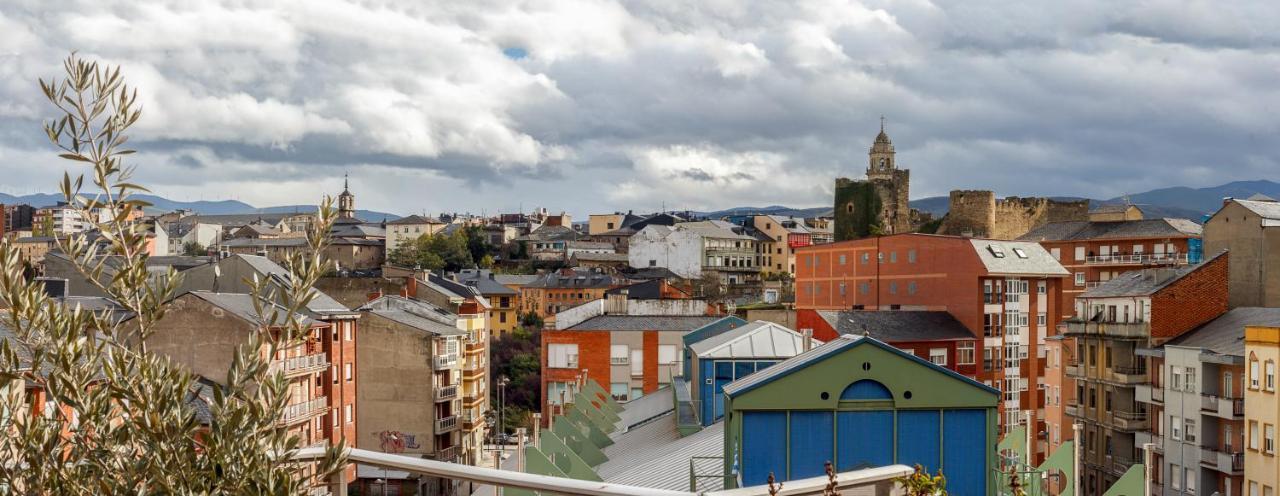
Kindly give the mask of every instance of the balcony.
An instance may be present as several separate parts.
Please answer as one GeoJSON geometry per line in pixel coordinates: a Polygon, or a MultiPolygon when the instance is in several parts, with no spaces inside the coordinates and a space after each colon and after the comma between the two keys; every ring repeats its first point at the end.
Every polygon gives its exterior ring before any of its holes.
{"type": "Polygon", "coordinates": [[[436,387],[434,396],[436,402],[448,401],[458,398],[459,387],[456,383],[451,385],[436,387]]]}
{"type": "Polygon", "coordinates": [[[1123,339],[1146,339],[1149,335],[1149,323],[1142,322],[1138,323],[1128,323],[1106,322],[1085,321],[1074,318],[1066,321],[1067,327],[1066,335],[1075,336],[1095,336],[1104,338],[1123,339]]]}
{"type": "Polygon", "coordinates": [[[1084,373],[1084,369],[1079,361],[1068,361],[1065,365],[1065,375],[1072,377],[1083,377],[1084,373]]]}
{"type": "Polygon", "coordinates": [[[1080,409],[1079,405],[1069,404],[1064,406],[1064,413],[1069,416],[1074,417],[1080,417],[1080,409]]]}
{"type": "Polygon", "coordinates": [[[1137,253],[1135,254],[1115,254],[1090,256],[1086,257],[1085,262],[1088,265],[1136,265],[1159,264],[1188,264],[1188,255],[1184,253],[1152,254],[1137,253]]]}
{"type": "Polygon", "coordinates": [[[1106,469],[1116,476],[1123,476],[1135,463],[1134,461],[1118,456],[1108,456],[1107,458],[1106,469]]]}
{"type": "Polygon", "coordinates": [[[1219,418],[1230,419],[1235,419],[1242,418],[1244,414],[1244,400],[1241,398],[1227,398],[1206,394],[1202,394],[1201,399],[1201,411],[1219,418]]]}
{"type": "Polygon", "coordinates": [[[437,450],[433,457],[437,461],[453,462],[456,461],[460,454],[460,447],[456,445],[437,450]]]}
{"type": "Polygon", "coordinates": [[[458,363],[458,354],[448,354],[433,357],[433,365],[435,369],[443,369],[456,367],[458,363]]]}
{"type": "Polygon", "coordinates": [[[1156,452],[1163,453],[1164,439],[1163,437],[1147,431],[1140,431],[1135,434],[1135,445],[1140,451],[1144,444],[1149,443],[1153,444],[1156,452]]]}
{"type": "Polygon", "coordinates": [[[1139,402],[1150,404],[1164,404],[1164,389],[1160,387],[1154,386],[1147,384],[1139,384],[1135,390],[1135,400],[1139,402]]]}
{"type": "Polygon", "coordinates": [[[1243,473],[1244,457],[1244,453],[1219,451],[1216,449],[1204,446],[1201,450],[1201,458],[1200,462],[1202,466],[1213,469],[1220,472],[1234,475],[1243,473]]]}
{"type": "Polygon", "coordinates": [[[1147,376],[1146,369],[1142,367],[1113,367],[1107,374],[1107,379],[1112,382],[1123,384],[1139,384],[1147,382],[1147,376]]]}
{"type": "Polygon", "coordinates": [[[283,373],[285,377],[291,377],[310,373],[319,372],[327,369],[329,365],[326,354],[322,353],[316,353],[307,355],[276,360],[271,361],[269,373],[283,373]]]}
{"type": "Polygon", "coordinates": [[[286,405],[278,423],[280,425],[287,425],[311,419],[328,411],[328,401],[326,396],[320,396],[308,401],[286,405]]]}
{"type": "Polygon", "coordinates": [[[484,422],[484,417],[473,410],[463,410],[459,416],[462,423],[468,425],[473,425],[484,422]]]}
{"type": "Polygon", "coordinates": [[[452,431],[458,429],[459,419],[457,415],[450,415],[436,420],[435,427],[435,433],[440,434],[452,431]]]}
{"type": "Polygon", "coordinates": [[[1112,423],[1117,430],[1128,431],[1135,431],[1147,429],[1150,424],[1147,414],[1143,412],[1132,412],[1116,410],[1112,416],[1112,423]]]}

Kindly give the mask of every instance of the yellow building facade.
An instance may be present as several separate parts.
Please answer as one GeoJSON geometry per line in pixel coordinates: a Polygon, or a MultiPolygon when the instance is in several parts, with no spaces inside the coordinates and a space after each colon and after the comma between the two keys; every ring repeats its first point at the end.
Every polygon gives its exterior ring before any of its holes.
{"type": "Polygon", "coordinates": [[[1276,390],[1276,368],[1280,358],[1280,327],[1247,326],[1245,330],[1246,351],[1245,410],[1245,426],[1246,434],[1244,496],[1276,496],[1276,491],[1280,484],[1280,459],[1276,455],[1275,439],[1277,426],[1280,422],[1280,397],[1276,390]]]}

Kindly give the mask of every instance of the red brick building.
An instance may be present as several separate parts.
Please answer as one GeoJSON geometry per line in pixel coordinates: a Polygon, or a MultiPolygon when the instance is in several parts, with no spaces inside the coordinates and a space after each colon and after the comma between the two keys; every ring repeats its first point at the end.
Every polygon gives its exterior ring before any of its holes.
{"type": "Polygon", "coordinates": [[[1061,289],[1069,273],[1038,243],[909,233],[797,248],[796,294],[797,328],[815,330],[826,325],[818,310],[893,310],[944,311],[950,314],[976,338],[982,338],[974,371],[977,379],[1003,391],[1002,426],[1017,424],[1024,411],[1042,409],[1043,339],[1055,333],[1061,314],[1061,289]]]}
{"type": "Polygon", "coordinates": [[[1075,298],[1087,290],[1129,271],[1158,266],[1177,267],[1197,262],[1198,250],[1193,250],[1201,235],[1201,226],[1189,220],[1161,218],[1157,219],[1055,222],[1036,227],[1018,240],[1038,242],[1071,273],[1071,280],[1063,287],[1063,317],[1069,317],[1073,311],[1075,298]]]}

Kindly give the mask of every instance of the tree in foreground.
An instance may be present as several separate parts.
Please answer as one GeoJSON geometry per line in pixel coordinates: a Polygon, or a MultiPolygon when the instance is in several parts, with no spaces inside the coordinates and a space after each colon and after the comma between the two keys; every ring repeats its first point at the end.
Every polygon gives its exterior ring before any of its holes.
{"type": "Polygon", "coordinates": [[[324,268],[320,258],[334,214],[327,198],[320,207],[318,224],[308,232],[309,254],[291,257],[286,264],[293,275],[288,285],[268,286],[265,281],[253,281],[261,330],[238,348],[226,378],[207,378],[219,383],[209,403],[212,423],[198,422],[194,405],[188,401],[197,380],[186,368],[147,350],[147,340],[179,286],[179,276],[172,269],[159,277],[147,271],[147,228],[130,220],[130,214],[149,205],[133,195],[147,190],[131,181],[134,168],[125,165],[127,130],[141,115],[135,92],[124,83],[118,68],[103,67],[72,54],[64,63],[65,78],[39,83],[58,115],[44,126],[49,139],[73,165],[84,167],[88,173],[64,174],[60,188],[66,202],[92,224],[98,236],[92,240],[82,234],[59,238],[56,246],[72,260],[83,277],[122,307],[116,312],[81,311],[45,294],[41,283],[24,276],[22,256],[9,240],[0,241],[0,305],[10,309],[0,319],[0,438],[0,492],[26,494],[303,494],[312,482],[308,473],[324,481],[343,464],[342,446],[331,446],[317,462],[292,461],[300,441],[276,426],[288,397],[284,377],[268,369],[275,351],[302,344],[305,334],[297,313],[316,295],[312,287],[324,268]],[[283,328],[271,333],[266,323],[286,322],[283,328]]]}

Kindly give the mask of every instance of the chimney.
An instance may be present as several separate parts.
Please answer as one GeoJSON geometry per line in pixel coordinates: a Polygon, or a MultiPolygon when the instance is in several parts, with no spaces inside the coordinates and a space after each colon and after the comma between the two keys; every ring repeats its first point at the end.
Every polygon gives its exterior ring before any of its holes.
{"type": "Polygon", "coordinates": [[[615,293],[606,294],[606,298],[604,310],[604,314],[609,315],[628,315],[628,297],[629,291],[626,289],[621,289],[615,293]]]}
{"type": "Polygon", "coordinates": [[[813,330],[808,328],[802,329],[803,341],[803,352],[806,352],[812,349],[813,335],[813,330]]]}
{"type": "Polygon", "coordinates": [[[368,301],[372,301],[377,299],[383,296],[382,288],[379,288],[375,291],[367,294],[368,301]]]}
{"type": "Polygon", "coordinates": [[[1176,274],[1176,269],[1170,268],[1159,268],[1154,270],[1152,275],[1154,284],[1163,284],[1173,279],[1176,274]]]}
{"type": "Polygon", "coordinates": [[[1224,207],[1226,206],[1234,200],[1234,198],[1230,196],[1223,197],[1222,204],[1224,207]]]}

